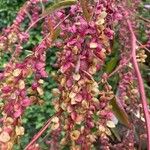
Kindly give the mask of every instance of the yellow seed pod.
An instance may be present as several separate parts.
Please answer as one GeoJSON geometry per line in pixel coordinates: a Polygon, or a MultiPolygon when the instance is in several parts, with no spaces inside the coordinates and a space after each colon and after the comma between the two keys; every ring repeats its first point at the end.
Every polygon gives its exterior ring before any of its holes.
{"type": "Polygon", "coordinates": [[[67,108],[67,103],[62,102],[61,105],[60,105],[63,110],[66,110],[67,108]]]}
{"type": "Polygon", "coordinates": [[[7,124],[12,124],[14,122],[13,118],[9,117],[7,117],[5,121],[7,124]]]}
{"type": "Polygon", "coordinates": [[[52,94],[55,96],[59,96],[60,94],[60,92],[58,88],[54,88],[53,90],[52,88],[52,94]]]}
{"type": "Polygon", "coordinates": [[[71,101],[71,105],[74,105],[78,103],[76,101],[75,98],[72,98],[71,101]]]}
{"type": "Polygon", "coordinates": [[[72,90],[74,93],[78,93],[79,92],[81,88],[76,85],[72,87],[72,90]]]}
{"type": "Polygon", "coordinates": [[[59,121],[59,118],[57,117],[53,117],[51,121],[51,122],[56,123],[60,122],[59,121]]]}
{"type": "Polygon", "coordinates": [[[12,150],[14,145],[15,144],[11,141],[9,142],[7,142],[7,150],[12,150]]]}
{"type": "Polygon", "coordinates": [[[60,82],[61,86],[64,86],[66,82],[66,78],[62,78],[60,82]]]}
{"type": "Polygon", "coordinates": [[[76,93],[72,92],[70,92],[69,97],[70,98],[72,99],[73,98],[76,96],[76,93]]]}
{"type": "Polygon", "coordinates": [[[105,133],[109,136],[113,135],[112,134],[111,132],[107,127],[105,133]]]}
{"type": "Polygon", "coordinates": [[[97,87],[93,87],[92,90],[92,92],[95,96],[99,94],[99,89],[97,87]]]}
{"type": "Polygon", "coordinates": [[[16,77],[20,75],[21,71],[20,69],[15,69],[12,74],[13,74],[14,77],[16,77]]]}
{"type": "Polygon", "coordinates": [[[44,82],[44,80],[40,79],[38,82],[38,83],[43,84],[44,82]]]}
{"type": "Polygon", "coordinates": [[[10,137],[8,133],[4,131],[2,133],[1,131],[0,138],[0,142],[6,143],[7,142],[10,140],[10,137]]]}
{"type": "Polygon", "coordinates": [[[91,66],[88,70],[89,73],[91,74],[95,74],[97,70],[96,66],[91,66]]]}
{"type": "Polygon", "coordinates": [[[105,22],[106,21],[102,18],[101,18],[97,20],[96,24],[99,25],[103,25],[105,22]]]}
{"type": "Polygon", "coordinates": [[[19,83],[19,89],[23,90],[25,87],[25,82],[22,80],[20,80],[19,83]]]}
{"type": "Polygon", "coordinates": [[[95,42],[91,42],[90,44],[90,48],[94,49],[98,47],[98,44],[95,42]]]}
{"type": "Polygon", "coordinates": [[[78,81],[78,85],[81,86],[85,84],[85,80],[83,79],[82,79],[78,81]]]}
{"type": "Polygon", "coordinates": [[[62,138],[64,139],[61,139],[60,144],[62,145],[66,145],[67,143],[67,142],[66,138],[62,138]]]}
{"type": "Polygon", "coordinates": [[[87,135],[87,137],[91,143],[95,142],[97,137],[95,135],[89,134],[91,135],[87,135]]]}
{"type": "Polygon", "coordinates": [[[79,49],[78,50],[77,46],[74,46],[72,50],[73,53],[76,54],[77,54],[79,49]]]}
{"type": "Polygon", "coordinates": [[[75,141],[76,140],[79,138],[80,134],[81,133],[77,130],[75,130],[70,133],[71,140],[75,141]]]}
{"type": "Polygon", "coordinates": [[[44,93],[43,89],[39,87],[37,87],[37,92],[38,92],[41,97],[44,93]]]}
{"type": "Polygon", "coordinates": [[[54,104],[54,110],[55,108],[56,112],[59,112],[60,108],[60,105],[58,104],[54,104]]]}
{"type": "Polygon", "coordinates": [[[80,74],[76,73],[78,74],[73,74],[73,78],[76,82],[77,81],[81,78],[80,74]]]}
{"type": "Polygon", "coordinates": [[[102,18],[106,18],[107,14],[106,11],[103,11],[101,12],[99,17],[102,18]]]}
{"type": "Polygon", "coordinates": [[[109,120],[109,122],[108,120],[106,124],[107,126],[107,127],[111,128],[115,128],[115,126],[114,122],[109,120]]]}
{"type": "Polygon", "coordinates": [[[77,145],[73,146],[72,145],[71,150],[81,150],[81,147],[77,145]]]}
{"type": "Polygon", "coordinates": [[[54,130],[58,129],[60,125],[59,123],[54,123],[51,125],[51,129],[54,130]]]}
{"type": "Polygon", "coordinates": [[[11,99],[16,99],[17,97],[15,93],[12,93],[11,95],[11,99]]]}
{"type": "Polygon", "coordinates": [[[99,128],[100,133],[101,133],[105,132],[106,128],[102,125],[99,125],[98,130],[99,128]]]}
{"type": "Polygon", "coordinates": [[[89,107],[89,102],[87,100],[83,100],[82,103],[82,107],[86,109],[90,108],[89,107]]]}
{"type": "Polygon", "coordinates": [[[15,131],[17,136],[25,135],[24,134],[24,128],[21,126],[16,126],[15,131]]]}

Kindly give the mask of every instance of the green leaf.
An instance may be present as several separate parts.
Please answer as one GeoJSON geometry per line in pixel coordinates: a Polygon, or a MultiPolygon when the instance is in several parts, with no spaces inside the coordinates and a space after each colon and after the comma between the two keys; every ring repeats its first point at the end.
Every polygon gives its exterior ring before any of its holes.
{"type": "Polygon", "coordinates": [[[112,111],[113,111],[115,115],[122,124],[129,128],[131,128],[131,125],[127,114],[123,109],[122,107],[121,109],[121,105],[120,107],[115,97],[114,99],[112,99],[110,103],[112,107],[112,111]]]}
{"type": "Polygon", "coordinates": [[[111,73],[115,68],[118,62],[118,58],[117,57],[113,57],[106,66],[106,73],[111,73]]]}
{"type": "Polygon", "coordinates": [[[110,129],[119,142],[121,141],[121,138],[118,132],[117,128],[112,128],[110,129]]]}
{"type": "Polygon", "coordinates": [[[42,15],[43,16],[50,14],[57,10],[69,7],[72,5],[76,4],[78,2],[75,0],[65,0],[55,3],[54,4],[49,6],[42,15]]]}

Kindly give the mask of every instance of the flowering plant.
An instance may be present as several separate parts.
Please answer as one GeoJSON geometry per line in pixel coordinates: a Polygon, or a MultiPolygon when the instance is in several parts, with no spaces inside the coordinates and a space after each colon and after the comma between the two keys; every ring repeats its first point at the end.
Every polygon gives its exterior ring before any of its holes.
{"type": "Polygon", "coordinates": [[[63,0],[52,3],[47,0],[28,0],[20,9],[16,18],[11,26],[3,30],[0,36],[0,51],[2,56],[6,53],[11,54],[11,58],[5,66],[3,72],[0,73],[0,91],[1,109],[0,148],[3,150],[11,150],[25,132],[22,121],[23,114],[30,105],[40,104],[44,91],[42,87],[44,80],[51,76],[56,82],[58,86],[51,91],[54,97],[53,104],[56,113],[43,125],[42,129],[38,132],[24,149],[27,150],[36,150],[41,149],[41,145],[37,141],[48,127],[50,129],[48,133],[42,140],[48,145],[49,149],[54,150],[68,148],[74,150],[85,150],[92,149],[113,150],[121,149],[126,150],[141,149],[145,146],[143,142],[147,141],[147,149],[150,150],[150,119],[148,105],[143,82],[138,63],[144,63],[147,56],[144,50],[149,51],[149,42],[148,40],[146,46],[137,40],[138,34],[138,9],[141,4],[138,0],[121,1],[107,0],[63,0]],[[58,49],[56,56],[58,60],[53,65],[57,71],[50,74],[45,70],[46,52],[48,49],[54,47],[58,49]],[[42,40],[30,50],[28,55],[23,55],[25,46],[31,37],[30,30],[40,27],[42,40]],[[117,47],[118,59],[114,58],[109,61],[106,59],[115,51],[114,42],[119,43],[117,47]],[[111,80],[114,75],[117,75],[117,86],[111,85],[111,80]],[[27,84],[27,80],[31,77],[34,79],[31,85],[27,84]],[[114,65],[117,60],[118,65],[114,65]]]}

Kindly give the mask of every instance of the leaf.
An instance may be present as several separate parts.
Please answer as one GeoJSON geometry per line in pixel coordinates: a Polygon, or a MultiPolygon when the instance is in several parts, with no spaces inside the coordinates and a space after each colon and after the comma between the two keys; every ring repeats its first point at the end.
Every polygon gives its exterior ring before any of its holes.
{"type": "Polygon", "coordinates": [[[65,0],[58,2],[54,4],[47,8],[43,14],[41,15],[44,16],[50,14],[57,10],[69,7],[72,5],[76,4],[78,2],[75,0],[65,0]]]}
{"type": "Polygon", "coordinates": [[[121,123],[125,125],[126,127],[131,128],[131,126],[127,113],[123,110],[125,109],[121,108],[121,105],[120,107],[115,97],[114,99],[112,99],[110,103],[112,107],[112,111],[113,111],[115,115],[121,123]]]}
{"type": "Polygon", "coordinates": [[[56,40],[60,33],[60,29],[58,28],[59,29],[55,29],[52,37],[52,41],[56,40]]]}
{"type": "Polygon", "coordinates": [[[110,129],[119,142],[121,141],[121,138],[118,132],[117,128],[112,128],[110,129]]]}
{"type": "Polygon", "coordinates": [[[86,20],[89,21],[91,17],[91,15],[89,11],[88,10],[88,0],[79,0],[80,3],[83,11],[83,14],[86,20]]]}
{"type": "Polygon", "coordinates": [[[106,73],[111,73],[114,69],[116,66],[118,61],[117,57],[115,57],[111,59],[106,66],[106,73]]]}

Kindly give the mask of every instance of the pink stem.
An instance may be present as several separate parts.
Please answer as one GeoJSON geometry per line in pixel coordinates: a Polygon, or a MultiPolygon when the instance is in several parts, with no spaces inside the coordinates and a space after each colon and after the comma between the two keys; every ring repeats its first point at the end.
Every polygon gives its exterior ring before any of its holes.
{"type": "Polygon", "coordinates": [[[29,149],[31,145],[35,143],[37,139],[41,136],[46,129],[50,126],[51,122],[51,117],[46,123],[42,129],[34,136],[30,143],[26,146],[24,150],[28,150],[28,147],[29,149]]]}
{"type": "Polygon", "coordinates": [[[121,69],[130,62],[130,61],[132,57],[132,55],[130,58],[126,60],[123,64],[119,65],[115,70],[108,75],[108,79],[109,78],[119,71],[121,69]]]}
{"type": "Polygon", "coordinates": [[[61,114],[61,111],[55,114],[51,117],[48,119],[48,120],[41,129],[33,138],[30,142],[29,144],[28,142],[28,144],[25,148],[24,150],[28,150],[28,147],[29,149],[31,145],[32,145],[39,139],[46,129],[50,126],[52,118],[55,116],[57,116],[61,114]]]}
{"type": "Polygon", "coordinates": [[[149,114],[147,101],[146,99],[146,95],[145,93],[143,80],[140,72],[136,58],[136,39],[131,23],[128,19],[127,21],[128,25],[131,35],[132,53],[132,61],[133,65],[138,81],[139,86],[139,90],[142,102],[143,109],[144,113],[145,121],[146,121],[147,137],[147,150],[150,150],[150,118],[149,114]]]}

